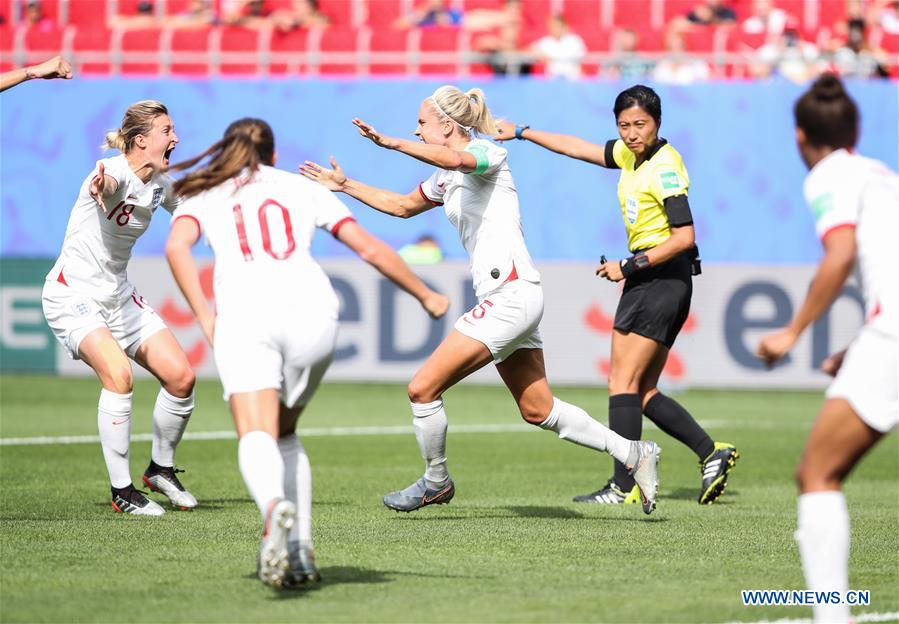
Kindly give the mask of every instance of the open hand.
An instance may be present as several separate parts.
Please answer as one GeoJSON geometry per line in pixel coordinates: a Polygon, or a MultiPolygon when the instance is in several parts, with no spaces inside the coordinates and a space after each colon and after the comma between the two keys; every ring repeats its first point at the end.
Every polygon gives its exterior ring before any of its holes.
{"type": "Polygon", "coordinates": [[[333,156],[329,158],[332,169],[325,168],[311,161],[306,161],[300,166],[299,171],[302,175],[321,184],[330,190],[338,192],[343,190],[347,179],[346,175],[333,156]]]}
{"type": "Polygon", "coordinates": [[[99,166],[98,174],[92,178],[89,187],[89,192],[96,202],[101,210],[105,213],[106,211],[106,207],[103,199],[106,182],[105,169],[104,164],[101,162],[99,166]]]}
{"type": "Polygon", "coordinates": [[[352,122],[359,130],[360,135],[370,140],[377,145],[391,150],[395,146],[396,140],[382,135],[372,126],[358,118],[354,118],[352,122]]]}

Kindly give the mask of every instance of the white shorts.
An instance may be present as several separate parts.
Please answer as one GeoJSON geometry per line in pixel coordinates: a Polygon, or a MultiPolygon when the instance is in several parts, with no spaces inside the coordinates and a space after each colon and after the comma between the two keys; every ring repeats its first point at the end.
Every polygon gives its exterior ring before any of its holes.
{"type": "Polygon", "coordinates": [[[44,315],[53,333],[73,359],[80,359],[79,350],[81,341],[92,331],[105,327],[109,329],[113,337],[128,356],[133,358],[139,347],[154,334],[167,328],[164,322],[147,302],[134,289],[128,298],[116,304],[100,302],[61,283],[49,280],[44,283],[42,298],[44,315]]]}
{"type": "Polygon", "coordinates": [[[853,409],[868,426],[880,432],[886,432],[899,425],[899,385],[897,375],[897,339],[865,326],[849,347],[837,376],[826,391],[826,398],[842,398],[849,402],[853,409]]]}
{"type": "Polygon", "coordinates": [[[540,284],[518,279],[507,283],[483,297],[479,304],[464,314],[456,321],[454,328],[463,334],[484,344],[493,356],[495,363],[500,363],[515,351],[523,348],[542,349],[543,345],[539,330],[544,308],[543,292],[540,284]]]}
{"type": "Polygon", "coordinates": [[[226,401],[234,394],[273,388],[280,391],[282,403],[288,407],[304,406],[311,400],[332,360],[337,336],[338,320],[327,318],[312,319],[288,318],[281,320],[220,316],[216,319],[214,354],[216,364],[223,386],[226,401]]]}

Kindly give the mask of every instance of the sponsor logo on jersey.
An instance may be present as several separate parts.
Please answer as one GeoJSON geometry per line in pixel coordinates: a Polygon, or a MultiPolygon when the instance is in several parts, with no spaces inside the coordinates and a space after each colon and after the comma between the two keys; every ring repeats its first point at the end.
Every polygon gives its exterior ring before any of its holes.
{"type": "Polygon", "coordinates": [[[676,189],[680,188],[680,184],[679,179],[677,173],[673,171],[668,171],[670,172],[665,172],[660,175],[660,178],[662,185],[663,190],[676,189]]]}

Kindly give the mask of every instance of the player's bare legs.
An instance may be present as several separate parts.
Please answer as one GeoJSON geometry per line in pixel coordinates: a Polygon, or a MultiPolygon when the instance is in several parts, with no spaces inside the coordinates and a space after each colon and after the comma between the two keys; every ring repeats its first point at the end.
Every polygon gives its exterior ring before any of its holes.
{"type": "Polygon", "coordinates": [[[630,472],[637,481],[642,496],[645,512],[649,513],[654,509],[658,483],[657,474],[658,446],[651,442],[638,443],[627,440],[590,417],[583,409],[554,397],[547,380],[542,349],[518,349],[502,362],[497,364],[497,370],[516,401],[523,419],[530,423],[555,432],[561,438],[592,449],[609,453],[628,467],[630,472]]]}
{"type": "Polygon", "coordinates": [[[94,370],[102,385],[98,406],[98,428],[104,457],[112,490],[112,506],[116,511],[138,515],[161,515],[165,512],[159,505],[148,499],[133,487],[130,471],[129,455],[131,426],[133,377],[130,361],[107,327],[102,327],[92,331],[82,339],[79,345],[79,357],[94,370]]]}
{"type": "Polygon", "coordinates": [[[320,576],[315,564],[312,534],[312,479],[310,462],[305,449],[295,432],[298,420],[304,406],[286,407],[282,402],[280,406],[278,447],[284,464],[284,478],[285,498],[297,507],[297,522],[290,528],[288,539],[289,569],[283,585],[289,588],[297,588],[320,580],[320,576]]]}
{"type": "Polygon", "coordinates": [[[289,570],[288,536],[296,521],[296,505],[285,498],[285,466],[277,440],[280,432],[280,392],[272,388],[249,392],[231,394],[229,402],[239,440],[238,451],[239,467],[245,482],[260,511],[263,521],[263,528],[258,561],[258,576],[265,584],[275,587],[282,587],[289,570]]]}
{"type": "Polygon", "coordinates": [[[145,340],[135,352],[134,360],[157,378],[161,385],[153,411],[154,432],[151,453],[151,461],[143,477],[146,486],[167,496],[173,505],[182,509],[190,509],[197,506],[197,499],[186,490],[177,476],[175,466],[175,452],[186,428],[194,407],[194,393],[195,375],[184,352],[170,330],[162,329],[145,340]]]}
{"type": "MultiPolygon", "coordinates": [[[[845,399],[833,398],[825,402],[811,431],[796,473],[796,480],[801,493],[798,502],[798,528],[796,534],[808,588],[813,591],[847,591],[850,536],[849,516],[844,496],[840,490],[843,481],[861,458],[879,441],[883,434],[871,428],[860,419],[845,399]]],[[[814,607],[815,621],[838,622],[849,622],[850,613],[847,605],[820,604],[814,607]]]]}

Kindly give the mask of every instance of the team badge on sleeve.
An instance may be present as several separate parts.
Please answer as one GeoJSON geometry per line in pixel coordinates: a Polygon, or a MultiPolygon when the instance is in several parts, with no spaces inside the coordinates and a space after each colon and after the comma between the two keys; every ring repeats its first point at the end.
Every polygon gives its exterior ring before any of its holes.
{"type": "Polygon", "coordinates": [[[819,219],[824,215],[831,211],[834,207],[834,199],[832,193],[825,193],[815,198],[811,203],[812,210],[815,218],[819,219]]]}
{"type": "Polygon", "coordinates": [[[681,186],[679,178],[677,173],[673,171],[668,171],[660,174],[660,179],[663,190],[679,189],[681,186]]]}

